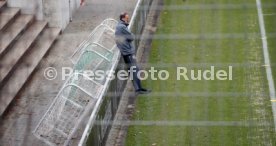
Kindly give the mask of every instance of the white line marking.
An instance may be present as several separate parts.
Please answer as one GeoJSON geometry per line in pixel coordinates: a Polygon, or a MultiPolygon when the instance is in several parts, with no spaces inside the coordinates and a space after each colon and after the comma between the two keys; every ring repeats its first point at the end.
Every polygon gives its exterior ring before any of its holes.
{"type": "MultiPolygon", "coordinates": [[[[263,50],[264,58],[264,63],[269,66],[266,67],[266,73],[269,87],[270,97],[271,101],[272,101],[276,100],[275,93],[275,91],[274,82],[270,65],[269,53],[268,48],[266,36],[265,24],[264,21],[262,7],[261,0],[256,0],[257,9],[258,13],[259,23],[262,39],[263,50]]],[[[276,132],[276,102],[271,102],[272,106],[272,110],[274,121],[274,126],[276,132]]]]}
{"type": "Polygon", "coordinates": [[[270,65],[264,64],[264,65],[261,66],[265,67],[270,67],[270,65]]]}
{"type": "Polygon", "coordinates": [[[265,16],[271,16],[276,15],[276,13],[273,13],[269,14],[262,14],[265,16]]]}
{"type": "Polygon", "coordinates": [[[227,126],[236,127],[244,127],[263,126],[271,126],[272,123],[268,122],[263,123],[259,121],[255,120],[256,121],[168,121],[164,120],[158,121],[134,120],[119,120],[106,122],[97,120],[94,124],[99,125],[117,125],[122,126],[120,125],[129,126],[194,126],[198,127],[200,126],[207,127],[218,126],[229,127],[227,126]]]}

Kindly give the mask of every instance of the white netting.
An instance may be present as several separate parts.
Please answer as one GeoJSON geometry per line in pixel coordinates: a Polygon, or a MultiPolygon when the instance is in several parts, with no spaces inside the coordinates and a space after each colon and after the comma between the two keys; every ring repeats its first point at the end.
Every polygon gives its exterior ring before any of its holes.
{"type": "Polygon", "coordinates": [[[88,70],[94,72],[98,70],[101,70],[106,72],[111,69],[112,65],[116,60],[119,53],[118,49],[115,49],[114,32],[115,26],[118,22],[112,19],[106,19],[102,24],[95,28],[91,34],[89,35],[88,39],[84,41],[73,55],[71,59],[74,63],[74,72],[66,81],[62,88],[59,92],[55,99],[45,114],[42,118],[34,131],[34,135],[45,142],[50,145],[65,145],[70,139],[74,133],[82,119],[84,118],[83,115],[91,109],[98,99],[103,91],[103,87],[106,80],[107,73],[103,78],[93,78],[89,76],[84,72],[88,70]]]}
{"type": "Polygon", "coordinates": [[[99,45],[97,46],[102,47],[101,49],[108,51],[113,52],[112,49],[115,43],[114,34],[117,21],[113,19],[106,19],[99,25],[94,29],[85,41],[83,41],[76,50],[71,57],[71,62],[72,60],[73,64],[76,64],[79,59],[84,51],[87,47],[89,45],[99,45]]]}
{"type": "Polygon", "coordinates": [[[108,26],[112,29],[115,30],[116,26],[118,22],[116,20],[112,19],[107,19],[103,21],[102,24],[108,26]]]}

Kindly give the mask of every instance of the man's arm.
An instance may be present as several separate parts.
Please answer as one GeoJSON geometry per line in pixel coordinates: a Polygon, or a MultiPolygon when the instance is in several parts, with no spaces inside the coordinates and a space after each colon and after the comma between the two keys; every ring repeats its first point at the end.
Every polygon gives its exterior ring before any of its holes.
{"type": "Polygon", "coordinates": [[[129,31],[127,27],[122,27],[122,32],[125,37],[126,37],[127,41],[131,42],[132,41],[134,40],[134,35],[129,31]]]}

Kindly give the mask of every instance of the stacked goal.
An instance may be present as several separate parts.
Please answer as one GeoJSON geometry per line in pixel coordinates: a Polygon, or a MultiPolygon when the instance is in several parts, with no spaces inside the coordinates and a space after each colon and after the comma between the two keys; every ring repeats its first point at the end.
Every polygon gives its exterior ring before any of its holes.
{"type": "Polygon", "coordinates": [[[112,19],[105,19],[100,25],[96,27],[85,41],[81,44],[79,46],[70,58],[74,65],[74,72],[67,79],[61,89],[33,132],[35,136],[49,145],[68,145],[71,139],[76,132],[80,124],[84,119],[87,114],[94,110],[93,108],[98,99],[102,96],[106,85],[107,79],[111,72],[112,66],[118,60],[119,52],[115,45],[114,32],[117,21],[112,19]],[[95,72],[99,70],[106,72],[101,78],[96,78],[88,75],[86,71],[89,71],[95,72]]]}

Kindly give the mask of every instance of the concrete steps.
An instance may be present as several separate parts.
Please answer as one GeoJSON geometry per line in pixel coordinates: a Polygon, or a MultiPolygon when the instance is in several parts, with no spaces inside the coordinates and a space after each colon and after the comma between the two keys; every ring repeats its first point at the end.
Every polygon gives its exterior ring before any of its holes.
{"type": "Polygon", "coordinates": [[[25,30],[28,26],[32,21],[33,21],[34,17],[33,15],[20,15],[6,30],[3,30],[1,35],[0,36],[0,57],[2,57],[8,49],[11,46],[18,36],[20,36],[24,29],[25,30]]]}
{"type": "Polygon", "coordinates": [[[47,23],[44,21],[37,21],[33,23],[19,39],[20,40],[17,40],[13,47],[9,49],[9,50],[4,56],[0,58],[0,65],[4,67],[0,71],[0,87],[2,86],[1,83],[3,83],[8,74],[9,74],[18,62],[22,57],[24,53],[28,50],[35,41],[36,40],[38,36],[46,26],[47,23]]]}
{"type": "Polygon", "coordinates": [[[7,2],[6,4],[6,1],[0,1],[0,9],[5,6],[6,6],[7,2]]]}
{"type": "Polygon", "coordinates": [[[32,73],[33,72],[40,61],[49,49],[58,36],[61,30],[57,28],[47,28],[43,33],[42,35],[37,41],[36,45],[32,48],[29,51],[24,57],[26,58],[20,62],[16,68],[11,74],[12,78],[9,78],[9,79],[1,89],[0,94],[0,114],[1,116],[17,94],[20,89],[21,89],[32,73]]]}
{"type": "Polygon", "coordinates": [[[10,23],[8,22],[12,22],[12,21],[15,17],[19,15],[20,11],[20,9],[18,8],[4,8],[2,12],[1,10],[0,17],[0,30],[2,30],[10,23]]]}
{"type": "Polygon", "coordinates": [[[20,14],[20,9],[16,8],[7,8],[5,1],[0,1],[0,67],[0,117],[2,116],[18,93],[24,86],[24,85],[31,76],[37,66],[43,57],[51,47],[54,42],[62,30],[58,28],[51,28],[47,27],[47,22],[43,21],[35,21],[33,15],[20,14]]]}
{"type": "Polygon", "coordinates": [[[27,65],[31,67],[33,66],[37,66],[40,61],[47,52],[52,45],[55,41],[61,32],[61,29],[57,28],[46,28],[43,32],[41,36],[36,42],[36,44],[26,56],[25,55],[26,59],[20,64],[24,64],[27,65]]]}

